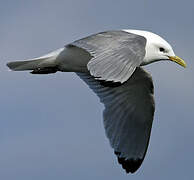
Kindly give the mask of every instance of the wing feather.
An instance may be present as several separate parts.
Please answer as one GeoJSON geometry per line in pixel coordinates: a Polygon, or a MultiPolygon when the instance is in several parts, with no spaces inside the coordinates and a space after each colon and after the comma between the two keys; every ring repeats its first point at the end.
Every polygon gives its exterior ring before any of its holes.
{"type": "Polygon", "coordinates": [[[89,86],[99,97],[101,102],[104,104],[105,108],[103,114],[105,131],[108,138],[111,146],[114,150],[118,158],[118,161],[126,171],[127,173],[129,172],[133,173],[139,168],[143,160],[147,150],[150,135],[152,124],[155,106],[154,107],[153,89],[153,85],[151,76],[145,71],[141,68],[136,68],[134,73],[126,82],[115,87],[104,86],[101,81],[97,80],[88,73],[77,73],[89,86]]]}
{"type": "Polygon", "coordinates": [[[91,75],[95,77],[96,79],[108,81],[119,82],[123,83],[128,80],[135,70],[142,62],[145,55],[145,50],[146,40],[144,37],[130,33],[122,31],[107,31],[109,32],[104,32],[93,35],[71,43],[71,45],[76,46],[85,50],[90,53],[92,57],[88,63],[87,67],[91,75]]]}

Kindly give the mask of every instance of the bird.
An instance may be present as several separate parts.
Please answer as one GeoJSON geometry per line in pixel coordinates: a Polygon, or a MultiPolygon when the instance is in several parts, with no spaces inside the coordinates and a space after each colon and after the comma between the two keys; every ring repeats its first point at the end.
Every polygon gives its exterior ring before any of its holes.
{"type": "Polygon", "coordinates": [[[105,31],[91,35],[68,44],[61,48],[43,56],[37,58],[20,61],[7,62],[7,66],[14,71],[29,71],[33,74],[49,74],[58,72],[75,72],[93,91],[99,97],[100,102],[104,104],[103,121],[106,135],[109,140],[110,145],[113,149],[114,153],[117,157],[118,162],[127,173],[133,173],[137,171],[141,165],[145,157],[149,142],[155,109],[153,80],[150,74],[144,70],[143,66],[159,61],[172,61],[186,68],[186,62],[175,54],[173,49],[169,43],[160,36],[150,31],[129,29],[123,30],[115,30],[105,31]]]}

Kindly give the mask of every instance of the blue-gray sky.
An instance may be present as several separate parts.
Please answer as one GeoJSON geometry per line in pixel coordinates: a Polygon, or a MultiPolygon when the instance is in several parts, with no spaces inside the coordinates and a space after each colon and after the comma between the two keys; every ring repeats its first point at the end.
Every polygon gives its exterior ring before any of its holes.
{"type": "Polygon", "coordinates": [[[194,2],[190,0],[181,1],[171,0],[158,1],[154,0],[124,0],[120,1],[102,0],[54,0],[36,0],[32,1],[18,0],[0,0],[0,82],[1,86],[0,101],[1,118],[0,135],[0,179],[9,180],[26,180],[81,179],[89,180],[94,179],[121,179],[155,179],[159,180],[168,179],[193,179],[194,126],[194,94],[193,46],[194,38],[194,26],[193,22],[194,14],[193,8],[194,2]],[[26,72],[10,72],[5,65],[9,60],[17,60],[35,57],[64,46],[66,44],[80,38],[96,32],[113,29],[128,29],[126,28],[150,30],[157,33],[169,41],[173,47],[176,54],[185,59],[189,67],[185,69],[171,62],[159,62],[145,67],[153,76],[155,87],[156,110],[150,143],[146,157],[140,169],[133,175],[127,175],[118,163],[106,137],[104,131],[102,117],[103,106],[93,92],[73,73],[58,73],[50,75],[32,75],[26,72]]]}

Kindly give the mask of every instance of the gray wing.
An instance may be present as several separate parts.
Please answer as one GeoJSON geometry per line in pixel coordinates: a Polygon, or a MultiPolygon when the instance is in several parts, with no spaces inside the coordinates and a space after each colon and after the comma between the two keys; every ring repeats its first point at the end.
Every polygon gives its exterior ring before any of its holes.
{"type": "Polygon", "coordinates": [[[83,49],[90,53],[92,59],[88,62],[87,67],[91,75],[95,77],[96,79],[116,82],[120,82],[122,83],[128,80],[135,70],[135,68],[139,66],[143,60],[145,54],[145,50],[146,40],[144,37],[122,31],[107,31],[109,32],[104,32],[96,34],[74,42],[70,45],[73,45],[83,49]]]}
{"type": "Polygon", "coordinates": [[[153,89],[153,85],[151,76],[145,71],[141,68],[136,68],[136,70],[129,80],[122,84],[107,84],[107,82],[99,81],[95,80],[89,73],[77,73],[89,86],[98,96],[101,102],[105,105],[105,109],[103,113],[105,131],[110,143],[116,154],[119,162],[126,171],[127,173],[131,172],[132,173],[136,171],[140,166],[144,158],[148,146],[149,140],[152,124],[155,106],[154,107],[153,89]]]}

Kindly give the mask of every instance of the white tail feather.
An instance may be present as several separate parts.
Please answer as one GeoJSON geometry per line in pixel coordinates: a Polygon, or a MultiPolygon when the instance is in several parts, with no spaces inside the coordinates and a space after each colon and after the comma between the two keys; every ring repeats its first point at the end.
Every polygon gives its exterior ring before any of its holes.
{"type": "Polygon", "coordinates": [[[7,66],[12,70],[17,71],[32,70],[39,69],[47,67],[54,67],[58,64],[56,64],[56,60],[58,56],[64,49],[65,48],[62,48],[45,55],[38,58],[31,59],[23,61],[15,61],[7,63],[7,66]]]}

